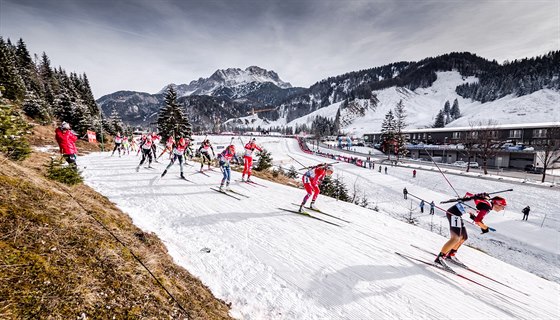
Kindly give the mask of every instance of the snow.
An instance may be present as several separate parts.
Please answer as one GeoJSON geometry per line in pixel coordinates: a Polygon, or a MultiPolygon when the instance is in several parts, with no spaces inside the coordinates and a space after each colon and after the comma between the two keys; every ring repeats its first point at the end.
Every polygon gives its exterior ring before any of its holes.
{"type": "MultiPolygon", "coordinates": [[[[500,125],[560,122],[560,112],[558,108],[560,104],[560,92],[548,89],[543,89],[521,97],[510,95],[497,100],[485,103],[463,98],[454,91],[458,85],[479,81],[476,77],[462,77],[458,71],[436,72],[437,78],[429,88],[419,88],[413,91],[404,88],[394,87],[373,91],[379,101],[377,108],[368,110],[363,117],[359,117],[343,128],[344,133],[359,136],[369,133],[379,132],[383,121],[387,112],[394,109],[399,101],[403,101],[407,115],[407,130],[427,128],[433,126],[437,113],[443,108],[446,101],[452,103],[457,98],[462,117],[450,123],[445,127],[469,127],[473,124],[494,120],[500,125]]],[[[251,125],[255,127],[260,126],[264,128],[279,126],[290,126],[294,127],[305,123],[310,125],[317,115],[334,119],[341,102],[337,102],[286,124],[285,118],[281,118],[273,122],[267,123],[260,118],[251,125]]]]}
{"type": "MultiPolygon", "coordinates": [[[[342,225],[338,227],[276,208],[291,208],[303,198],[305,191],[255,178],[263,187],[232,181],[232,188],[251,197],[239,201],[208,189],[219,184],[222,173],[208,170],[209,177],[193,172],[200,167],[186,167],[186,175],[193,183],[178,179],[178,165],[173,166],[162,180],[157,180],[167,163],[155,164],[156,170],[143,169],[136,173],[135,168],[140,159],[134,156],[109,157],[109,153],[94,153],[78,159],[86,183],[107,197],[132,218],[135,224],[146,231],[156,233],[164,242],[176,262],[201,279],[217,297],[231,303],[231,316],[241,319],[432,319],[554,319],[560,312],[560,280],[558,267],[560,216],[557,189],[491,179],[485,180],[449,172],[446,176],[459,193],[515,189],[503,195],[508,199],[507,211],[489,213],[484,222],[498,230],[481,236],[479,228],[468,225],[469,238],[457,255],[467,265],[511,287],[504,286],[464,270],[457,271],[501,293],[497,293],[429,266],[413,262],[396,255],[396,251],[429,261],[435,257],[410,246],[417,245],[436,253],[447,240],[447,221],[439,210],[432,216],[418,213],[418,202],[409,195],[439,202],[454,197],[454,193],[439,172],[418,166],[417,178],[412,178],[410,167],[389,167],[387,175],[371,170],[344,163],[335,164],[335,175],[343,178],[351,192],[356,188],[379,212],[319,195],[317,205],[326,212],[347,219],[349,223],[318,214],[321,218],[342,225]],[[532,209],[528,222],[521,221],[521,209],[528,204],[532,209]],[[411,210],[420,223],[416,226],[403,222],[411,210]],[[406,185],[410,200],[403,200],[402,190],[406,185]]],[[[295,139],[275,137],[257,137],[257,142],[271,152],[276,165],[301,167],[324,162],[325,158],[301,152],[295,139]]],[[[231,136],[210,137],[216,149],[229,143],[231,136]]],[[[240,173],[232,172],[234,180],[240,178],[240,173]]],[[[235,138],[236,147],[241,148],[240,140],[235,138]]]]}

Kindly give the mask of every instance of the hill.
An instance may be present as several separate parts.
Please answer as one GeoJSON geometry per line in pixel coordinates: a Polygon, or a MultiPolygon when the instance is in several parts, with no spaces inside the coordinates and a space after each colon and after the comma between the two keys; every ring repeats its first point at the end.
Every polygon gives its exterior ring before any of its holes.
{"type": "MultiPolygon", "coordinates": [[[[214,297],[207,287],[183,268],[176,265],[157,235],[143,231],[134,226],[130,218],[105,197],[83,184],[69,187],[45,178],[46,165],[50,162],[52,151],[57,149],[54,139],[54,128],[49,126],[35,126],[30,141],[35,150],[29,159],[22,162],[14,162],[4,157],[0,158],[0,264],[0,319],[44,319],[48,318],[71,319],[147,318],[154,319],[229,319],[227,305],[214,297]]],[[[80,142],[79,150],[93,149],[88,143],[80,142]]]]}

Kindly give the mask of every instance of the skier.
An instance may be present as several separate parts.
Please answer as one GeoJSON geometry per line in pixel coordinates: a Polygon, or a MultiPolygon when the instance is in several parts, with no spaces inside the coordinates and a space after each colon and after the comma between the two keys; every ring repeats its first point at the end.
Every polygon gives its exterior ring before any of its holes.
{"type": "Polygon", "coordinates": [[[158,144],[161,139],[161,136],[157,135],[157,133],[156,132],[152,132],[151,137],[152,142],[153,142],[151,147],[153,155],[155,162],[158,162],[156,157],[157,155],[157,142],[158,144]]]}
{"type": "Polygon", "coordinates": [[[424,213],[424,207],[425,203],[424,200],[421,200],[420,204],[419,205],[421,214],[422,213],[424,213]]]}
{"type": "Polygon", "coordinates": [[[130,154],[130,148],[129,139],[126,135],[125,137],[124,135],[122,143],[123,155],[124,155],[126,151],[127,156],[128,155],[130,154]]]}
{"type": "Polygon", "coordinates": [[[55,129],[55,137],[58,144],[60,152],[66,160],[69,165],[77,169],[76,157],[77,149],[75,143],[78,138],[76,134],[70,129],[70,125],[66,122],[62,122],[61,126],[55,129]]]}
{"type": "Polygon", "coordinates": [[[171,152],[172,157],[169,164],[168,164],[166,168],[161,175],[161,177],[165,176],[168,170],[174,163],[177,159],[179,161],[180,171],[180,177],[184,179],[185,179],[183,171],[183,165],[184,155],[189,144],[189,140],[184,138],[180,138],[178,142],[175,144],[174,142],[171,146],[172,151],[171,152]]]}
{"type": "Polygon", "coordinates": [[[210,149],[212,152],[212,154],[215,158],[215,153],[213,148],[211,144],[210,143],[209,139],[205,139],[201,144],[201,145],[198,150],[201,156],[201,163],[200,172],[202,172],[205,161],[205,159],[208,160],[208,168],[210,171],[211,167],[211,162],[212,158],[210,155],[210,149]]]}
{"type": "MultiPolygon", "coordinates": [[[[466,211],[462,201],[447,209],[446,215],[450,225],[450,238],[443,246],[440,252],[434,262],[440,265],[445,269],[449,268],[445,261],[449,261],[457,265],[464,267],[465,265],[456,258],[455,254],[467,238],[467,231],[462,220],[462,216],[466,211]]],[[[506,201],[504,198],[497,196],[490,199],[488,193],[481,193],[473,195],[468,192],[463,200],[464,201],[473,199],[475,203],[478,214],[469,213],[470,218],[474,220],[474,224],[478,225],[481,229],[483,234],[489,232],[489,227],[482,222],[483,219],[489,211],[493,210],[497,212],[502,211],[506,206],[506,201]]]]}
{"type": "Polygon", "coordinates": [[[310,204],[310,208],[315,209],[314,204],[320,192],[319,186],[324,178],[325,176],[329,176],[333,174],[333,169],[332,165],[328,164],[320,164],[308,170],[302,177],[302,181],[305,189],[307,193],[304,198],[299,208],[299,212],[302,212],[304,206],[309,198],[312,197],[312,200],[310,204]]]}
{"type": "Polygon", "coordinates": [[[220,185],[219,190],[223,192],[224,182],[226,190],[230,187],[229,186],[231,176],[230,163],[233,158],[238,163],[240,162],[235,153],[235,148],[233,144],[230,144],[225,150],[218,154],[217,158],[219,159],[220,168],[223,174],[223,178],[220,185]]]}
{"type": "Polygon", "coordinates": [[[174,136],[170,136],[167,141],[165,147],[161,153],[157,158],[158,159],[164,154],[169,151],[170,155],[170,159],[174,158],[173,157],[173,153],[172,155],[173,149],[174,144],[175,146],[175,141],[173,137],[174,136]]]}
{"type": "Polygon", "coordinates": [[[114,139],[114,143],[115,145],[111,155],[112,157],[117,149],[118,150],[119,158],[121,155],[121,150],[123,138],[121,136],[120,132],[117,132],[117,133],[114,139]]]}
{"type": "Polygon", "coordinates": [[[137,147],[137,143],[135,138],[132,136],[130,139],[130,149],[132,152],[136,151],[137,147]]]}
{"type": "Polygon", "coordinates": [[[430,215],[434,215],[435,213],[435,205],[434,201],[431,201],[430,206],[430,215]]]}
{"type": "Polygon", "coordinates": [[[149,135],[145,137],[145,139],[140,143],[139,148],[139,150],[142,150],[142,158],[139,164],[136,169],[137,173],[138,172],[141,165],[145,162],[146,158],[148,158],[148,168],[151,168],[152,159],[152,155],[153,149],[152,150],[153,142],[152,137],[153,136],[149,135]]]}
{"type": "Polygon", "coordinates": [[[403,190],[404,199],[405,199],[406,201],[408,192],[406,188],[406,186],[403,190]]]}
{"type": "Polygon", "coordinates": [[[256,140],[257,139],[253,138],[244,146],[245,152],[243,159],[244,157],[244,169],[242,173],[242,181],[252,182],[250,178],[252,170],[252,164],[253,160],[252,156],[255,149],[259,150],[257,151],[263,151],[260,147],[256,145],[256,140]],[[245,175],[247,175],[247,180],[245,180],[245,175]]]}
{"type": "Polygon", "coordinates": [[[523,215],[523,219],[521,219],[526,221],[528,220],[528,216],[530,211],[530,206],[526,206],[522,211],[523,215]]]}

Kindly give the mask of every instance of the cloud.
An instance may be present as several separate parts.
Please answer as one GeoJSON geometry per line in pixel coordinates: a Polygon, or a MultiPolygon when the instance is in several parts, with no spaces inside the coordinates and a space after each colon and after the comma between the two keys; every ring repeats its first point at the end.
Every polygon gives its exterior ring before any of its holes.
{"type": "Polygon", "coordinates": [[[256,65],[277,72],[282,79],[298,86],[308,86],[327,77],[399,61],[413,61],[453,51],[469,51],[499,61],[543,54],[550,50],[559,50],[559,1],[399,1],[245,0],[212,0],[200,1],[142,0],[138,1],[68,0],[0,0],[0,28],[2,36],[14,39],[23,38],[32,53],[46,52],[55,65],[62,65],[66,70],[87,73],[96,97],[119,90],[156,92],[169,83],[187,83],[200,77],[209,77],[216,69],[256,65]]]}

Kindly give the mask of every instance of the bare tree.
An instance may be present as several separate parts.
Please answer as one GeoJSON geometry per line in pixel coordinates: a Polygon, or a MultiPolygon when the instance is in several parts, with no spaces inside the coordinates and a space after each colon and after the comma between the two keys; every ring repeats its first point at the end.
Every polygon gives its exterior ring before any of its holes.
{"type": "Polygon", "coordinates": [[[543,139],[543,150],[537,153],[537,158],[543,165],[543,171],[541,183],[545,181],[547,168],[554,167],[554,164],[560,162],[560,127],[554,127],[546,129],[545,139],[543,139]]]}
{"type": "MultiPolygon", "coordinates": [[[[485,121],[478,121],[476,124],[477,129],[469,132],[477,137],[473,138],[478,141],[480,153],[480,157],[482,158],[483,162],[482,166],[485,175],[488,174],[488,160],[495,157],[500,149],[498,137],[497,122],[494,120],[489,120],[485,121]]],[[[474,127],[476,125],[471,123],[471,127],[474,127]]]]}

